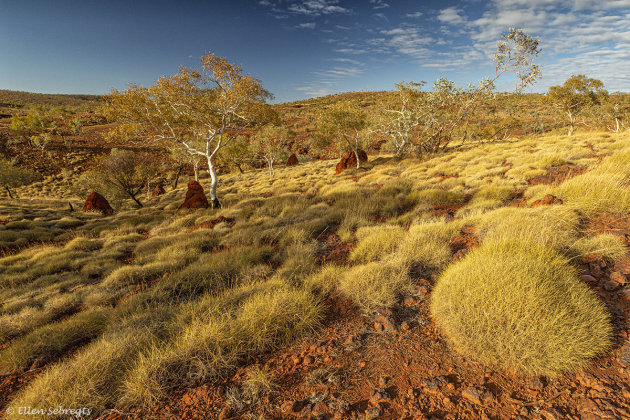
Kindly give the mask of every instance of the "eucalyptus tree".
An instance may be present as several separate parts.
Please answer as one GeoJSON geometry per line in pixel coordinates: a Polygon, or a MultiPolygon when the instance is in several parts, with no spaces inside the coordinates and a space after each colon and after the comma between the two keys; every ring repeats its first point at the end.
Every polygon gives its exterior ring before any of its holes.
{"type": "Polygon", "coordinates": [[[288,149],[286,144],[288,135],[288,129],[283,126],[279,126],[271,123],[264,126],[250,137],[250,147],[253,152],[264,159],[267,165],[270,177],[273,177],[275,173],[273,166],[276,161],[282,158],[283,154],[286,154],[288,149]]]}
{"type": "Polygon", "coordinates": [[[433,89],[425,92],[421,91],[425,81],[396,84],[399,96],[398,101],[384,110],[385,120],[380,126],[380,131],[388,135],[393,139],[394,151],[399,156],[406,154],[412,145],[421,153],[430,153],[437,152],[451,141],[458,130],[462,131],[462,143],[466,139],[468,124],[494,100],[496,95],[493,91],[497,80],[506,73],[516,74],[517,81],[514,92],[519,93],[526,87],[536,81],[541,75],[540,67],[533,62],[540,52],[539,41],[526,34],[521,30],[512,28],[497,44],[497,49],[494,56],[495,74],[475,84],[470,84],[465,88],[459,87],[452,81],[442,77],[433,83],[433,89]]]}
{"type": "Polygon", "coordinates": [[[323,112],[318,120],[318,127],[320,131],[318,139],[318,144],[319,148],[333,145],[340,149],[350,149],[355,155],[357,168],[360,168],[361,161],[360,159],[359,150],[365,146],[367,139],[369,124],[367,113],[356,105],[348,101],[337,103],[331,106],[323,112]]]}
{"type": "Polygon", "coordinates": [[[602,99],[607,95],[603,82],[597,79],[589,78],[582,74],[577,75],[573,75],[565,81],[563,85],[551,86],[547,94],[547,100],[555,106],[558,111],[568,120],[569,129],[567,135],[571,136],[575,129],[578,117],[582,115],[593,106],[601,104],[602,99]]]}
{"type": "Polygon", "coordinates": [[[241,67],[211,53],[201,56],[201,69],[191,69],[182,66],[176,75],[159,78],[154,85],[148,88],[134,85],[123,91],[114,91],[105,98],[107,114],[122,123],[112,135],[123,135],[128,138],[137,138],[171,148],[178,148],[192,155],[200,155],[206,160],[210,176],[209,197],[213,208],[221,206],[216,190],[218,179],[215,160],[225,147],[237,139],[243,131],[269,118],[270,112],[265,102],[273,96],[263,86],[259,80],[249,75],[244,75],[241,67]]]}

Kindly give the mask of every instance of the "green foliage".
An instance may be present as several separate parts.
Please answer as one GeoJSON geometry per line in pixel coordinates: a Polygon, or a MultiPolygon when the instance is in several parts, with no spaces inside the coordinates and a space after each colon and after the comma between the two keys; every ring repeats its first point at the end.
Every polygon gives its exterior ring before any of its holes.
{"type": "Polygon", "coordinates": [[[568,136],[573,133],[578,117],[585,111],[593,106],[601,103],[601,99],[607,95],[603,82],[597,79],[588,78],[582,74],[570,76],[563,85],[551,86],[547,94],[547,100],[555,106],[569,121],[569,127],[568,136]]]}
{"type": "Polygon", "coordinates": [[[9,161],[4,159],[0,159],[0,185],[4,186],[10,196],[13,196],[9,188],[14,188],[33,182],[37,176],[32,170],[15,165],[9,161]]]}

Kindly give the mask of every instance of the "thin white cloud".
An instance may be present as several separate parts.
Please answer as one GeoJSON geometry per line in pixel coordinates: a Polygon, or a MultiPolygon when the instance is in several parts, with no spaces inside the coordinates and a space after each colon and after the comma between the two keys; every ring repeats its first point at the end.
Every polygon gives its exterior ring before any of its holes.
{"type": "Polygon", "coordinates": [[[438,13],[437,19],[442,22],[451,25],[461,25],[467,23],[467,19],[463,15],[463,11],[456,7],[450,7],[445,9],[440,10],[439,15],[438,13]]]}
{"type": "Polygon", "coordinates": [[[424,15],[423,14],[422,12],[415,12],[413,13],[409,13],[405,15],[405,17],[412,18],[418,18],[424,15]]]}
{"type": "Polygon", "coordinates": [[[377,10],[380,9],[389,8],[390,6],[390,5],[382,0],[370,0],[370,4],[374,4],[373,9],[377,10]]]}
{"type": "Polygon", "coordinates": [[[316,23],[314,22],[306,22],[308,23],[303,23],[296,25],[296,28],[301,29],[315,29],[316,25],[316,23]]]}
{"type": "Polygon", "coordinates": [[[347,14],[351,12],[351,10],[338,5],[339,1],[337,0],[306,0],[296,3],[294,3],[288,6],[287,11],[296,14],[302,14],[312,16],[316,16],[334,14],[347,14]]]}

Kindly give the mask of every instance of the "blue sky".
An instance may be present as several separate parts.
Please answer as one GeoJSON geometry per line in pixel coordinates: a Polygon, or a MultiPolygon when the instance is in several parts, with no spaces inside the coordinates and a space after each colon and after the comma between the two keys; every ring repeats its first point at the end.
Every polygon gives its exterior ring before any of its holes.
{"type": "MultiPolygon", "coordinates": [[[[541,39],[543,78],[530,91],[545,91],[551,85],[560,83],[572,74],[582,73],[601,79],[609,90],[630,91],[630,0],[537,0],[447,1],[368,0],[356,1],[332,0],[266,0],[152,1],[82,0],[70,1],[0,0],[0,88],[52,93],[107,93],[112,88],[124,88],[130,81],[149,86],[159,76],[174,74],[180,65],[195,66],[204,52],[211,51],[243,66],[245,71],[261,79],[265,87],[281,102],[340,92],[366,90],[392,90],[395,83],[405,80],[430,82],[444,75],[462,85],[493,74],[492,58],[498,38],[510,27],[520,28],[541,39]]],[[[513,81],[506,77],[496,85],[501,90],[513,89],[513,81]]]]}

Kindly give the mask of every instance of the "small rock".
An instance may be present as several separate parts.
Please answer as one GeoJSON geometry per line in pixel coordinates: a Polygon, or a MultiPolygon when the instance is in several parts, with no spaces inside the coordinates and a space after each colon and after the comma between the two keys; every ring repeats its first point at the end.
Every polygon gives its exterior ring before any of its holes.
{"type": "Polygon", "coordinates": [[[606,280],[602,285],[603,288],[607,291],[613,291],[619,288],[619,284],[614,281],[610,280],[606,280]]]}
{"type": "Polygon", "coordinates": [[[540,415],[546,420],[559,420],[563,418],[563,417],[558,411],[553,408],[548,408],[540,411],[540,415]]]}
{"type": "Polygon", "coordinates": [[[298,411],[299,409],[299,403],[296,401],[285,401],[281,406],[281,411],[284,413],[293,413],[298,411]]]}
{"type": "Polygon", "coordinates": [[[378,380],[379,385],[381,388],[385,388],[386,387],[388,382],[388,378],[385,376],[380,376],[378,380]]]}
{"type": "Polygon", "coordinates": [[[361,340],[361,335],[357,333],[356,333],[347,337],[344,343],[345,346],[348,347],[358,344],[361,340]]]}
{"type": "Polygon", "coordinates": [[[622,273],[618,271],[617,271],[610,273],[610,280],[616,283],[620,286],[624,286],[626,283],[626,276],[622,273]]]}
{"type": "Polygon", "coordinates": [[[401,324],[401,329],[405,331],[408,331],[410,328],[410,326],[408,322],[407,321],[403,321],[401,324]]]}
{"type": "Polygon", "coordinates": [[[602,412],[594,401],[590,399],[585,399],[580,407],[580,415],[581,419],[586,420],[597,420],[601,419],[605,414],[602,412]]]}
{"type": "Polygon", "coordinates": [[[630,342],[626,342],[620,349],[619,352],[618,361],[619,359],[620,364],[626,368],[630,367],[630,342]]]}
{"type": "Polygon", "coordinates": [[[297,365],[301,363],[301,358],[298,356],[292,356],[292,358],[291,358],[293,363],[295,364],[293,365],[297,365]]]}
{"type": "Polygon", "coordinates": [[[378,332],[382,332],[385,330],[385,326],[382,323],[376,322],[374,324],[374,329],[378,332]]]}
{"type": "Polygon", "coordinates": [[[582,262],[586,264],[594,263],[595,262],[599,263],[599,262],[603,261],[603,257],[601,255],[597,254],[588,254],[582,258],[582,262]]]}
{"type": "Polygon", "coordinates": [[[318,402],[312,407],[311,414],[316,416],[322,414],[327,414],[328,412],[328,408],[326,404],[322,402],[318,402]]]}
{"type": "Polygon", "coordinates": [[[630,302],[630,289],[625,289],[621,291],[621,296],[625,301],[630,302]]]}
{"type": "Polygon", "coordinates": [[[535,377],[531,379],[529,383],[529,388],[535,390],[539,391],[543,389],[544,385],[540,378],[541,377],[535,377]]]}
{"type": "Polygon", "coordinates": [[[343,406],[338,408],[334,413],[333,418],[337,420],[344,418],[349,412],[350,411],[348,406],[346,405],[343,406]]]}
{"type": "Polygon", "coordinates": [[[382,412],[382,410],[380,406],[374,406],[376,407],[371,407],[369,408],[365,411],[366,419],[375,419],[381,416],[382,412]]]}
{"type": "Polygon", "coordinates": [[[313,363],[314,362],[314,358],[310,356],[305,356],[303,360],[303,362],[305,365],[309,365],[313,363]]]}
{"type": "Polygon", "coordinates": [[[315,404],[306,404],[301,410],[298,415],[299,417],[304,418],[310,418],[311,416],[314,405],[315,404]]]}
{"type": "Polygon", "coordinates": [[[594,277],[590,275],[581,275],[580,278],[583,281],[587,283],[597,283],[598,280],[594,277]]]}
{"type": "Polygon", "coordinates": [[[423,382],[424,387],[427,393],[436,395],[439,392],[441,387],[447,382],[446,380],[443,376],[439,376],[434,378],[425,380],[423,382]]]}
{"type": "Polygon", "coordinates": [[[370,405],[375,406],[379,404],[379,403],[386,402],[390,397],[388,393],[383,389],[375,389],[372,393],[370,398],[369,401],[370,405]]]}
{"type": "Polygon", "coordinates": [[[562,200],[550,194],[546,194],[542,199],[534,201],[532,204],[532,207],[540,206],[542,205],[546,205],[563,204],[562,200]]]}
{"type": "Polygon", "coordinates": [[[598,278],[602,277],[604,273],[603,272],[601,269],[599,264],[597,263],[590,263],[589,266],[590,274],[597,278],[598,278]]]}
{"type": "Polygon", "coordinates": [[[473,388],[467,388],[462,391],[462,397],[467,400],[475,404],[481,405],[481,398],[480,400],[481,395],[479,391],[477,389],[473,388]]]}

